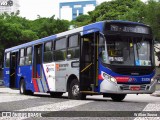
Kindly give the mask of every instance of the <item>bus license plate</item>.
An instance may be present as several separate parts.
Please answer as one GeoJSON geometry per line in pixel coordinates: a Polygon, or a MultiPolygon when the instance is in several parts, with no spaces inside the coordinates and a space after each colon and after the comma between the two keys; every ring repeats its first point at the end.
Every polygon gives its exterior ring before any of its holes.
{"type": "Polygon", "coordinates": [[[139,91],[140,90],[140,86],[132,86],[131,85],[130,90],[135,91],[139,91]]]}

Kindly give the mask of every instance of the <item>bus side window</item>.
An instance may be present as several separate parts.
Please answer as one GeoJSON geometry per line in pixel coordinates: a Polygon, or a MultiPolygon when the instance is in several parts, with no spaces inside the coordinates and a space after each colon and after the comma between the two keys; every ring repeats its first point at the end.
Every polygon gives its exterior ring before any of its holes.
{"type": "Polygon", "coordinates": [[[67,59],[66,58],[66,38],[62,38],[60,39],[55,41],[55,45],[54,56],[54,61],[63,60],[67,59]]]}
{"type": "Polygon", "coordinates": [[[24,49],[20,49],[20,58],[19,65],[21,66],[25,65],[25,50],[24,49]]]}
{"type": "Polygon", "coordinates": [[[72,35],[74,36],[70,36],[68,40],[68,48],[67,55],[68,55],[71,57],[68,59],[79,58],[79,36],[77,35],[72,35]]]}
{"type": "Polygon", "coordinates": [[[25,59],[26,57],[25,61],[25,65],[31,65],[32,61],[32,47],[28,47],[26,50],[26,55],[25,59]]]}
{"type": "Polygon", "coordinates": [[[51,41],[44,44],[44,59],[43,57],[44,62],[52,62],[53,58],[52,55],[53,57],[52,46],[52,42],[51,41]]]}
{"type": "Polygon", "coordinates": [[[5,67],[10,67],[10,53],[6,53],[5,60],[5,67]]]}

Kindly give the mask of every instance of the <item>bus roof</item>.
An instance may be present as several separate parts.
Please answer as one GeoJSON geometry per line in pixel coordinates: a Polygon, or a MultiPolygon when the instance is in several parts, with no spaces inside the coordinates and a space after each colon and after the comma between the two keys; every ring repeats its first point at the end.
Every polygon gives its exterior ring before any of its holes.
{"type": "Polygon", "coordinates": [[[132,24],[143,25],[144,27],[144,24],[135,22],[128,21],[112,20],[105,20],[107,21],[102,21],[94,23],[84,26],[77,28],[76,28],[72,30],[67,31],[53,35],[43,38],[33,41],[23,44],[13,47],[6,49],[5,52],[10,52],[10,51],[14,52],[19,50],[19,49],[34,45],[37,45],[48,41],[53,40],[57,38],[62,37],[66,35],[74,34],[75,33],[82,32],[82,34],[86,34],[90,32],[90,33],[93,32],[95,32],[90,30],[97,29],[97,31],[102,31],[103,29],[104,23],[107,23],[105,22],[110,23],[108,22],[113,23],[125,23],[132,24]]]}

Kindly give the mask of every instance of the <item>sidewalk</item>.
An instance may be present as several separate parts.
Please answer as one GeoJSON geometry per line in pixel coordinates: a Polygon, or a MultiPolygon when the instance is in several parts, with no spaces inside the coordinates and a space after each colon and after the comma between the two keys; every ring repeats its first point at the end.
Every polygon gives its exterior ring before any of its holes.
{"type": "Polygon", "coordinates": [[[157,97],[160,97],[160,86],[159,82],[156,86],[156,91],[150,95],[157,97]]]}
{"type": "Polygon", "coordinates": [[[4,87],[5,86],[0,86],[0,93],[19,93],[19,90],[12,89],[4,87]]]}
{"type": "Polygon", "coordinates": [[[151,96],[160,97],[160,90],[156,91],[155,92],[151,94],[151,96]]]}

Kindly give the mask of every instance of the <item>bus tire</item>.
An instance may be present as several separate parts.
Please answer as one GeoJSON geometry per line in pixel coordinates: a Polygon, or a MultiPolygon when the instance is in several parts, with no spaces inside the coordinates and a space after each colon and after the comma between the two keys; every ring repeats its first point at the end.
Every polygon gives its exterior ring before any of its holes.
{"type": "Polygon", "coordinates": [[[56,98],[58,98],[62,96],[63,94],[63,92],[50,92],[51,97],[56,98]]]}
{"type": "Polygon", "coordinates": [[[26,89],[24,79],[21,79],[20,82],[20,94],[26,94],[26,89]]]}
{"type": "Polygon", "coordinates": [[[69,90],[68,93],[68,97],[71,99],[82,100],[86,99],[86,95],[81,93],[80,94],[79,83],[77,79],[76,79],[72,80],[72,82],[70,84],[69,90]]]}
{"type": "Polygon", "coordinates": [[[26,87],[24,79],[21,79],[20,84],[20,94],[29,95],[33,95],[33,92],[30,90],[26,90],[26,87]]]}
{"type": "Polygon", "coordinates": [[[112,94],[111,97],[113,101],[118,101],[116,102],[120,101],[119,102],[123,100],[126,96],[126,94],[112,94]]]}

